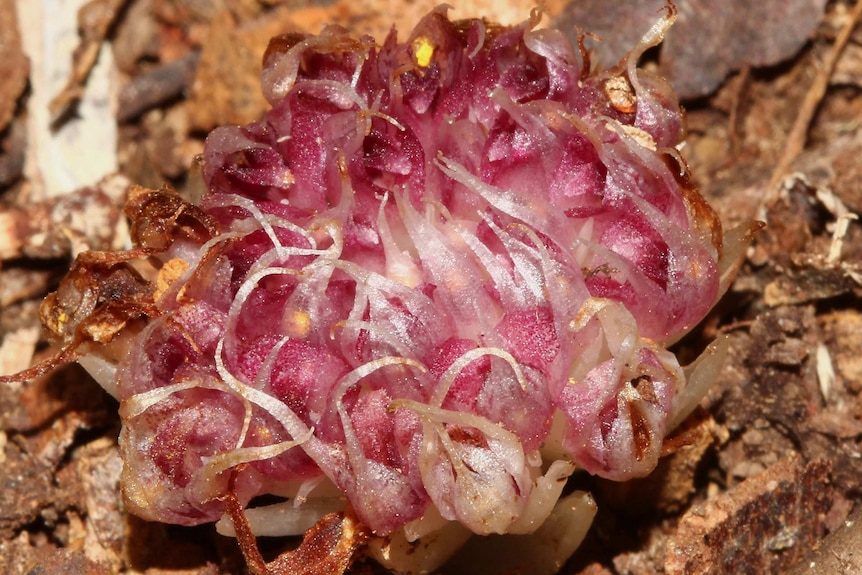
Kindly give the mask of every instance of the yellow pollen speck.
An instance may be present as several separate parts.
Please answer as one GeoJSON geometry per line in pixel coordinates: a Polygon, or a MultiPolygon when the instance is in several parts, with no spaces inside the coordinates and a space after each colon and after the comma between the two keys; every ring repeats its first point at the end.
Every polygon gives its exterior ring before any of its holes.
{"type": "Polygon", "coordinates": [[[263,440],[265,442],[271,442],[273,437],[272,431],[268,427],[264,426],[256,431],[255,434],[256,438],[263,440]]]}
{"type": "Polygon", "coordinates": [[[423,68],[427,67],[430,63],[435,50],[434,46],[430,39],[424,36],[420,36],[414,40],[412,45],[415,60],[417,65],[423,68]]]}
{"type": "Polygon", "coordinates": [[[306,337],[310,331],[311,325],[310,316],[307,311],[300,309],[295,309],[287,312],[285,319],[285,331],[288,336],[299,339],[306,337]]]}

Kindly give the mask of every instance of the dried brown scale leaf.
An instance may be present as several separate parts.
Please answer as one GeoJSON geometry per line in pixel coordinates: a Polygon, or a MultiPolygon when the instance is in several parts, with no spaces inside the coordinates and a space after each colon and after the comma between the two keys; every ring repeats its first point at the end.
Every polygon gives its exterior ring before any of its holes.
{"type": "Polygon", "coordinates": [[[40,377],[58,367],[74,361],[79,357],[79,349],[98,341],[100,356],[117,363],[127,351],[124,339],[126,329],[141,317],[155,317],[160,313],[153,303],[154,286],[130,265],[129,261],[144,258],[151,254],[149,250],[139,248],[123,252],[83,252],[75,259],[69,272],[56,291],[47,296],[40,307],[40,319],[50,339],[62,346],[57,352],[26,370],[12,375],[0,375],[0,383],[20,382],[40,377]]]}
{"type": "Polygon", "coordinates": [[[302,542],[296,550],[283,554],[269,564],[269,571],[275,575],[342,575],[353,562],[357,552],[365,545],[369,535],[368,531],[353,517],[351,511],[335,513],[322,517],[304,536],[302,542]]]}
{"type": "Polygon", "coordinates": [[[252,575],[269,575],[267,565],[261,554],[254,534],[246,516],[243,508],[236,495],[231,489],[225,498],[226,508],[226,512],[231,518],[236,535],[237,541],[245,559],[247,567],[252,575]]]}
{"type": "MultiPolygon", "coordinates": [[[[132,190],[126,209],[133,221],[132,236],[139,247],[125,252],[84,252],[76,258],[58,290],[46,297],[41,308],[41,323],[53,339],[63,345],[63,349],[51,360],[28,373],[30,377],[62,363],[81,346],[89,342],[112,343],[137,317],[156,317],[159,313],[154,304],[155,285],[139,273],[129,262],[145,258],[157,250],[164,250],[177,238],[189,238],[204,242],[216,232],[217,226],[214,220],[167,188],[157,191],[136,187],[132,190]]],[[[103,355],[111,356],[111,345],[103,349],[103,355]]]]}
{"type": "Polygon", "coordinates": [[[172,189],[166,186],[159,190],[152,190],[133,185],[124,211],[131,221],[131,234],[134,244],[148,250],[163,251],[168,248],[175,239],[182,238],[202,244],[219,233],[219,226],[215,219],[196,206],[183,199],[172,189]]]}
{"type": "Polygon", "coordinates": [[[807,554],[824,534],[824,522],[833,497],[829,484],[830,465],[822,459],[805,464],[798,458],[788,458],[777,463],[764,472],[747,480],[716,499],[695,507],[683,516],[676,534],[668,544],[665,572],[671,575],[689,574],[783,573],[807,554]]]}
{"type": "Polygon", "coordinates": [[[689,419],[667,439],[663,445],[663,456],[654,472],[646,477],[622,483],[606,481],[598,481],[598,489],[603,499],[603,503],[632,514],[672,513],[683,509],[697,489],[696,474],[706,453],[715,444],[716,426],[714,420],[707,413],[699,411],[689,419]]]}
{"type": "Polygon", "coordinates": [[[124,252],[126,253],[86,252],[78,256],[57,291],[49,296],[42,305],[42,324],[56,340],[68,344],[86,341],[85,332],[92,326],[100,326],[104,341],[110,340],[110,334],[119,332],[126,322],[142,313],[157,313],[152,307],[152,289],[149,283],[127,263],[131,259],[145,255],[146,251],[124,252]]]}
{"type": "Polygon", "coordinates": [[[349,509],[344,512],[327,514],[318,520],[304,535],[302,541],[295,550],[285,552],[269,563],[265,562],[259,550],[256,538],[246,517],[245,512],[234,493],[230,492],[226,497],[226,510],[233,523],[239,545],[252,575],[343,575],[353,562],[358,551],[365,546],[369,536],[368,529],[360,524],[349,509]]]}

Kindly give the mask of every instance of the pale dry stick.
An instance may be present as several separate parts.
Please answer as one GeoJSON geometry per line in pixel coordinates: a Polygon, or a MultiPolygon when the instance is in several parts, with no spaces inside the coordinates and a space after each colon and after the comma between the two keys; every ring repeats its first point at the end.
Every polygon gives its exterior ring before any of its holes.
{"type": "Polygon", "coordinates": [[[790,132],[782,154],[773,172],[765,202],[766,206],[771,204],[777,197],[779,183],[784,178],[793,162],[802,150],[806,142],[808,129],[828,87],[829,81],[840,57],[854,29],[862,16],[862,0],[857,0],[848,21],[839,33],[831,50],[816,75],[803,101],[797,118],[790,132]]]}
{"type": "Polygon", "coordinates": [[[84,86],[91,70],[97,61],[99,52],[117,18],[120,16],[128,0],[92,0],[80,8],[78,15],[78,24],[81,36],[80,42],[72,56],[73,61],[72,70],[65,86],[52,100],[49,104],[49,110],[55,120],[61,117],[67,110],[71,104],[80,98],[84,91],[84,86]]]}

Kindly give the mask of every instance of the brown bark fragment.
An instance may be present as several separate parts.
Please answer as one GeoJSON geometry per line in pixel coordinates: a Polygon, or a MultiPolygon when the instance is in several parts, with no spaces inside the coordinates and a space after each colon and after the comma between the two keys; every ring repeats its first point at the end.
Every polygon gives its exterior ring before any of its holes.
{"type": "Polygon", "coordinates": [[[15,0],[0,0],[0,76],[3,80],[0,84],[0,133],[8,126],[15,113],[19,98],[26,87],[30,69],[29,60],[23,51],[20,34],[18,28],[18,21],[15,0]]]}
{"type": "Polygon", "coordinates": [[[693,508],[682,517],[677,532],[668,543],[665,570],[670,575],[697,573],[701,575],[743,573],[783,573],[808,553],[823,535],[825,518],[832,501],[832,493],[829,482],[829,465],[821,460],[804,465],[799,458],[789,458],[776,463],[763,473],[748,479],[718,498],[693,508]]]}

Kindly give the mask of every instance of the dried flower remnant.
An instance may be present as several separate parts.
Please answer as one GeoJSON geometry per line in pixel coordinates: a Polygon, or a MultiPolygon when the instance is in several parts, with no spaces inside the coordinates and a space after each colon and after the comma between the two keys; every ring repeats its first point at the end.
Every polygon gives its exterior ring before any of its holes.
{"type": "MultiPolygon", "coordinates": [[[[508,29],[477,20],[451,22],[440,7],[424,18],[404,43],[393,32],[381,45],[331,26],[318,36],[289,35],[274,39],[265,57],[262,88],[272,108],[258,123],[216,129],[207,140],[202,172],[209,191],[196,207],[168,191],[136,190],[127,209],[137,247],[130,253],[83,257],[45,309],[46,324],[122,403],[123,486],[129,510],[147,519],[189,525],[213,521],[238,534],[248,555],[252,535],[296,535],[342,510],[343,521],[382,563],[402,571],[434,569],[472,533],[538,533],[550,540],[572,532],[550,565],[558,567],[582,537],[564,526],[591,520],[592,507],[583,493],[560,498],[567,478],[576,467],[617,481],[648,474],[656,464],[665,434],[694,408],[723,358],[721,343],[685,369],[665,347],[700,321],[728,285],[749,230],[722,232],[718,218],[692,185],[676,148],[684,132],[678,102],[664,81],[634,66],[641,52],[659,42],[673,19],[672,8],[619,67],[595,75],[562,32],[537,28],[539,15],[508,29]],[[260,494],[285,497],[284,503],[237,513],[260,494]],[[130,262],[136,258],[157,263],[151,277],[130,262]]],[[[332,543],[353,550],[357,539],[332,543]]],[[[254,560],[257,571],[278,569],[254,560]]]]}

